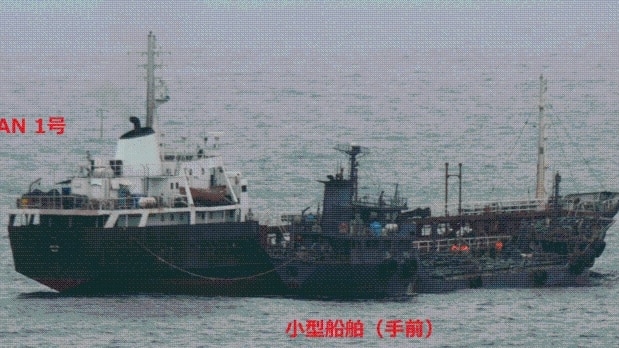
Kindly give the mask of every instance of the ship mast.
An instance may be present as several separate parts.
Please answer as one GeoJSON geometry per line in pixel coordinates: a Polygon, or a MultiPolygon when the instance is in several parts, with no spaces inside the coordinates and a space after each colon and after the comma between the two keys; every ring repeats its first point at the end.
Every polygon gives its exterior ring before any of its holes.
{"type": "Polygon", "coordinates": [[[536,187],[536,199],[546,199],[547,195],[545,185],[545,181],[546,161],[545,157],[546,151],[546,142],[547,138],[546,133],[546,121],[545,112],[546,102],[547,80],[540,74],[539,110],[539,120],[538,125],[539,129],[538,146],[537,173],[536,178],[537,178],[536,187]]]}
{"type": "Polygon", "coordinates": [[[358,155],[364,155],[369,153],[369,149],[365,148],[353,143],[349,144],[338,144],[335,149],[348,155],[350,168],[349,179],[352,184],[353,196],[352,198],[354,202],[357,200],[358,190],[358,163],[356,159],[358,155]]]}
{"type": "Polygon", "coordinates": [[[155,64],[155,55],[159,54],[159,52],[155,51],[156,47],[156,36],[149,32],[148,40],[147,61],[146,67],[147,77],[146,113],[146,127],[149,127],[156,131],[156,127],[157,123],[155,119],[155,109],[161,104],[167,102],[170,98],[166,87],[163,81],[155,77],[154,71],[159,65],[155,64]]]}
{"type": "Polygon", "coordinates": [[[155,66],[154,61],[155,36],[150,31],[148,37],[147,62],[146,68],[147,72],[147,85],[146,108],[146,127],[154,128],[155,99],[154,95],[155,91],[155,83],[154,70],[155,66]]]}

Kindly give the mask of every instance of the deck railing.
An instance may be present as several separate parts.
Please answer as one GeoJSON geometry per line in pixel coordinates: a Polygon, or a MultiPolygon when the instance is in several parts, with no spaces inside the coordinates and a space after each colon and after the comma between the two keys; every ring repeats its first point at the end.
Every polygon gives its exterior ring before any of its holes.
{"type": "Polygon", "coordinates": [[[472,250],[486,249],[495,247],[496,243],[500,241],[504,243],[512,238],[508,235],[498,235],[496,236],[470,237],[466,238],[454,238],[435,240],[422,240],[413,242],[413,246],[422,252],[445,252],[450,251],[453,245],[467,245],[472,250]]]}
{"type": "Polygon", "coordinates": [[[353,203],[368,206],[385,208],[384,207],[398,208],[402,209],[407,207],[407,199],[398,197],[385,197],[373,195],[364,195],[357,198],[357,200],[353,203]]]}
{"type": "Polygon", "coordinates": [[[141,198],[147,198],[142,196],[131,196],[122,198],[108,199],[89,199],[87,196],[70,194],[68,195],[54,195],[45,194],[41,195],[32,195],[25,197],[18,198],[16,201],[16,208],[21,209],[54,209],[69,210],[73,209],[86,210],[109,210],[150,208],[173,207],[188,207],[186,195],[180,195],[164,197],[150,197],[153,199],[146,201],[140,201],[141,198]]]}
{"type": "MultiPolygon", "coordinates": [[[[542,211],[547,209],[548,204],[548,200],[542,199],[533,199],[531,200],[492,201],[487,201],[464,203],[463,202],[460,213],[458,203],[448,204],[447,206],[436,203],[430,204],[431,210],[433,215],[440,215],[445,214],[445,209],[448,216],[467,215],[478,215],[490,213],[520,212],[537,211],[542,211]]],[[[414,204],[413,207],[421,207],[428,206],[428,204],[414,204]]]]}

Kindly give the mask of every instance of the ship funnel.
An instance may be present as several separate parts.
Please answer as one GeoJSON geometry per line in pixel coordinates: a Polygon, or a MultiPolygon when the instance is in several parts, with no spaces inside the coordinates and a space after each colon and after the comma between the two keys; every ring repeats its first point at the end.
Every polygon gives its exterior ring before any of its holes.
{"type": "Polygon", "coordinates": [[[139,117],[130,117],[130,122],[134,125],[134,129],[122,135],[118,141],[115,160],[122,161],[123,169],[123,175],[128,176],[155,176],[162,175],[162,160],[160,152],[160,144],[158,136],[154,128],[155,124],[154,120],[156,101],[154,91],[154,83],[155,79],[154,75],[155,37],[150,32],[148,39],[147,88],[147,115],[145,123],[145,127],[142,127],[139,117]]]}
{"type": "Polygon", "coordinates": [[[350,169],[350,175],[348,179],[344,178],[342,174],[337,174],[336,177],[328,176],[329,181],[321,181],[324,185],[322,227],[323,231],[338,231],[340,223],[347,223],[354,218],[353,211],[353,202],[357,200],[357,175],[358,167],[357,156],[369,153],[368,149],[353,143],[351,144],[337,144],[334,149],[349,155],[350,169]]]}
{"type": "Polygon", "coordinates": [[[135,130],[139,130],[141,127],[140,121],[138,117],[133,116],[129,119],[132,124],[133,122],[134,128],[135,130]]]}

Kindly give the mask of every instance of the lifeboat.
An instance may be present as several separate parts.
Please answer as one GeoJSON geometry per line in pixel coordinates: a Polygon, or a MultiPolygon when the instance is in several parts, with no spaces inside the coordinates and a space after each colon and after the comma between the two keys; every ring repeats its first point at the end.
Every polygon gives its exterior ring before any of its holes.
{"type": "MultiPolygon", "coordinates": [[[[191,195],[195,204],[213,205],[214,204],[227,203],[226,197],[227,191],[227,186],[213,186],[209,188],[189,188],[191,195]]],[[[181,195],[185,195],[186,191],[184,187],[180,187],[179,190],[181,195]]]]}

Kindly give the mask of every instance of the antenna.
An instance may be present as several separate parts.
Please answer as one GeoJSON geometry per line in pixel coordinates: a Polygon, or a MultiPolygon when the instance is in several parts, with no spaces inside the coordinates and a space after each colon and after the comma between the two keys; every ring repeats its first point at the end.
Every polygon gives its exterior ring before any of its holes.
{"type": "Polygon", "coordinates": [[[547,138],[546,133],[546,117],[544,112],[546,107],[546,102],[547,80],[540,74],[539,109],[539,121],[538,125],[539,129],[538,148],[537,173],[536,178],[537,178],[536,187],[536,199],[545,199],[547,195],[545,187],[545,172],[547,168],[545,156],[546,152],[546,142],[547,138]]]}
{"type": "Polygon", "coordinates": [[[357,201],[358,179],[358,163],[355,158],[359,155],[369,154],[369,149],[365,147],[362,147],[354,143],[350,144],[339,144],[334,147],[334,149],[344,153],[349,156],[350,169],[349,179],[353,184],[354,200],[357,201]]]}
{"type": "Polygon", "coordinates": [[[146,64],[147,78],[146,114],[146,122],[145,126],[154,129],[156,125],[155,118],[155,110],[157,106],[168,101],[170,99],[167,88],[162,80],[155,77],[154,70],[157,66],[154,61],[154,56],[160,53],[155,51],[156,47],[156,38],[151,31],[148,36],[147,65],[146,64]]]}
{"type": "Polygon", "coordinates": [[[97,118],[98,116],[100,120],[100,138],[104,137],[103,136],[103,126],[104,126],[103,122],[104,116],[104,112],[108,112],[109,110],[99,108],[96,111],[97,118]]]}

